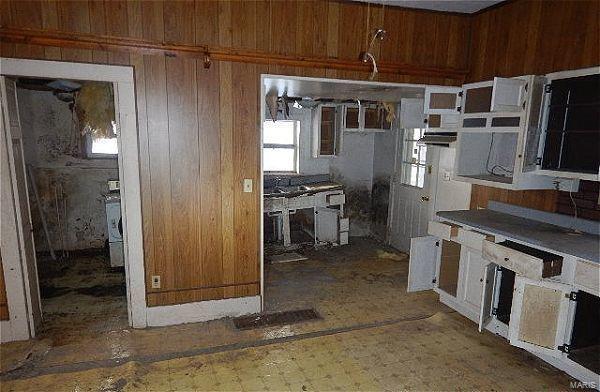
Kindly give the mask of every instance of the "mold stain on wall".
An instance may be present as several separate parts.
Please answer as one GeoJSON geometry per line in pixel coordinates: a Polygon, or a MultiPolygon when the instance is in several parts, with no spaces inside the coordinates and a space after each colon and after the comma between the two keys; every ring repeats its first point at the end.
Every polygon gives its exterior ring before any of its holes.
{"type": "MultiPolygon", "coordinates": [[[[77,250],[103,247],[107,236],[104,196],[108,192],[107,183],[108,179],[118,179],[118,164],[116,158],[86,159],[84,127],[90,123],[88,112],[106,123],[106,113],[111,112],[114,120],[114,104],[112,99],[96,99],[94,111],[79,109],[73,103],[60,100],[53,92],[19,88],[17,92],[21,122],[23,133],[26,165],[30,167],[38,189],[42,210],[48,225],[50,241],[54,249],[77,250]],[[82,121],[77,121],[78,116],[74,114],[74,106],[78,115],[83,115],[82,121]],[[95,116],[99,112],[103,116],[95,116]]],[[[33,191],[29,182],[29,192],[36,250],[47,251],[48,247],[33,191]]],[[[92,85],[92,91],[102,91],[106,94],[107,89],[92,85]]]]}

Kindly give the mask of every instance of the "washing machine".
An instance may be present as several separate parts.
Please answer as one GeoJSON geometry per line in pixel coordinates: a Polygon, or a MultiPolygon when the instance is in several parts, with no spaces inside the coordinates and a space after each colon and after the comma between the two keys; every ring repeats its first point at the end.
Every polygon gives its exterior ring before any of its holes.
{"type": "Polygon", "coordinates": [[[111,267],[119,267],[124,266],[123,235],[120,194],[116,193],[109,193],[106,197],[106,201],[105,205],[108,230],[108,237],[111,267]]]}

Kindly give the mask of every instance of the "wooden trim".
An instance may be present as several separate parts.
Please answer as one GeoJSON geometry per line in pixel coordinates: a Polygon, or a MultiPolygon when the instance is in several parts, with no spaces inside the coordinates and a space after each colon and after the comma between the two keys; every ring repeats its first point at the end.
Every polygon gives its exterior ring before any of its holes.
{"type": "MultiPolygon", "coordinates": [[[[207,54],[214,61],[223,61],[258,64],[341,70],[349,71],[370,72],[371,66],[358,60],[349,60],[319,57],[310,57],[294,55],[282,55],[258,51],[200,45],[187,45],[160,43],[140,39],[80,33],[30,29],[0,28],[0,41],[13,43],[106,51],[121,51],[145,54],[159,54],[171,57],[195,57],[204,59],[207,54]]],[[[396,63],[378,63],[378,69],[381,73],[437,77],[463,81],[469,70],[445,67],[433,67],[396,63]]]]}
{"type": "Polygon", "coordinates": [[[163,289],[165,290],[157,289],[148,289],[148,294],[172,293],[188,291],[193,290],[205,290],[221,288],[232,287],[242,285],[246,285],[259,284],[259,281],[251,281],[247,282],[243,282],[228,284],[217,285],[201,286],[183,288],[171,289],[163,289]]]}
{"type": "Polygon", "coordinates": [[[172,305],[199,302],[205,301],[218,300],[259,295],[260,291],[260,286],[258,282],[255,283],[244,283],[232,285],[228,285],[212,288],[201,288],[182,290],[178,290],[167,292],[149,292],[147,295],[147,303],[149,307],[172,305]]]}

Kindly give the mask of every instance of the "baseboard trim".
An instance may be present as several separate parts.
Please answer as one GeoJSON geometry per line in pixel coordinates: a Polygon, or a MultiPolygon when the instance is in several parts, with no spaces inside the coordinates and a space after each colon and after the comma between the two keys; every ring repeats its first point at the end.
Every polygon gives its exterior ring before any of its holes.
{"type": "Polygon", "coordinates": [[[189,303],[176,305],[148,307],[146,310],[147,314],[147,326],[164,326],[207,321],[228,317],[233,317],[260,312],[261,306],[260,296],[249,296],[247,297],[233,298],[189,303]]]}

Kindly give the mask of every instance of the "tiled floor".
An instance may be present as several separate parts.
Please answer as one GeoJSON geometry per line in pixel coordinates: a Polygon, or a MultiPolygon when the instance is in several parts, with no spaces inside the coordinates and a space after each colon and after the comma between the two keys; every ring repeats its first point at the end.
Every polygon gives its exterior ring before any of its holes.
{"type": "MultiPolygon", "coordinates": [[[[1,391],[18,390],[102,390],[107,391],[148,390],[157,391],[190,390],[395,390],[406,389],[429,390],[549,390],[568,389],[570,378],[489,333],[479,334],[474,324],[440,304],[432,292],[409,294],[405,293],[408,264],[406,258],[367,240],[356,240],[353,245],[336,250],[309,251],[309,261],[276,265],[268,269],[266,295],[268,309],[275,310],[314,307],[322,314],[323,320],[301,324],[247,331],[235,331],[230,320],[142,330],[119,329],[75,334],[57,345],[53,344],[54,334],[46,334],[47,349],[30,344],[34,354],[15,371],[3,374],[1,391]]],[[[1,346],[2,361],[25,350],[17,344],[1,346]]]]}

